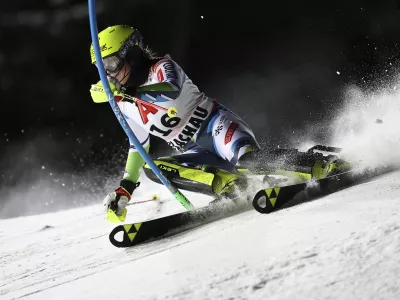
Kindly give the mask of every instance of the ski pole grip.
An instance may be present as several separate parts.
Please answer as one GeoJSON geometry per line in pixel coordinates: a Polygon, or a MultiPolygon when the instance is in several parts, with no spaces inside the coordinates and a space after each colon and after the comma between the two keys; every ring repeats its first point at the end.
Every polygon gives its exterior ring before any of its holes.
{"type": "Polygon", "coordinates": [[[110,209],[113,211],[117,211],[118,207],[118,203],[121,196],[120,194],[117,194],[115,198],[115,200],[111,201],[110,205],[110,209]]]}

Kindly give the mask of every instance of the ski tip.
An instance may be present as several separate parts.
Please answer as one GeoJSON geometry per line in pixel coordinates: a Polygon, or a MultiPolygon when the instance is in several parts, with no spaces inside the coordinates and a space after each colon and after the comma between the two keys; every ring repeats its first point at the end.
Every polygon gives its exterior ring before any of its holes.
{"type": "Polygon", "coordinates": [[[255,210],[263,214],[268,214],[274,211],[280,190],[280,188],[268,188],[264,190],[261,190],[257,193],[253,199],[252,204],[255,210]]]}

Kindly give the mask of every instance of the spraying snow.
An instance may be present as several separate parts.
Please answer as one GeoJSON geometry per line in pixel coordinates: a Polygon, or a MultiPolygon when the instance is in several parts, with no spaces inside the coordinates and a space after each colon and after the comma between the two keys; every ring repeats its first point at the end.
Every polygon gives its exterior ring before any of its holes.
{"type": "Polygon", "coordinates": [[[400,167],[400,90],[393,88],[394,84],[390,86],[373,90],[364,90],[356,86],[350,86],[345,90],[343,102],[341,106],[333,111],[332,116],[317,123],[310,124],[305,128],[304,133],[292,138],[293,147],[297,148],[303,152],[314,145],[319,143],[342,148],[341,157],[356,164],[361,171],[366,168],[372,169],[381,166],[389,166],[400,167]]]}
{"type": "Polygon", "coordinates": [[[352,87],[347,90],[345,101],[342,109],[332,124],[332,143],[344,148],[343,156],[352,161],[362,161],[361,165],[371,167],[376,167],[380,165],[387,165],[400,166],[400,91],[395,91],[392,89],[382,90],[374,92],[364,92],[358,88],[352,87]]]}

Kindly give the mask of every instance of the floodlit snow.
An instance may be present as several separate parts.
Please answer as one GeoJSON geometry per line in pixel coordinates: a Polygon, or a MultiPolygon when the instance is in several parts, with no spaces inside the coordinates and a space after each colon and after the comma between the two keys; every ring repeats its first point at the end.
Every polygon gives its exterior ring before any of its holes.
{"type": "MultiPolygon", "coordinates": [[[[0,293],[1,299],[145,299],[399,299],[400,295],[400,172],[394,172],[365,183],[311,202],[305,203],[268,215],[262,215],[253,210],[188,231],[165,239],[144,244],[128,249],[115,248],[108,240],[108,233],[114,226],[105,221],[100,206],[96,206],[37,216],[24,217],[0,221],[0,293]]],[[[157,210],[157,203],[149,203],[129,206],[134,220],[140,212],[150,218],[157,210]]],[[[166,203],[169,211],[180,211],[178,203],[171,201],[166,203]]]]}
{"type": "MultiPolygon", "coordinates": [[[[0,299],[106,299],[291,299],[400,299],[400,171],[396,171],[325,197],[265,215],[252,210],[163,239],[124,249],[115,248],[108,240],[108,234],[116,225],[105,221],[101,204],[48,214],[0,220],[0,299]]],[[[375,167],[385,163],[400,167],[400,105],[398,92],[369,95],[354,89],[349,91],[348,101],[333,123],[332,146],[343,146],[345,158],[357,158],[360,166],[375,167]]],[[[135,201],[149,199],[156,193],[163,203],[150,202],[128,206],[128,222],[139,221],[183,211],[182,205],[173,200],[166,189],[145,179],[135,195],[135,201]]],[[[185,193],[197,208],[208,204],[210,197],[185,193]]],[[[311,143],[304,138],[304,144],[311,143]]]]}

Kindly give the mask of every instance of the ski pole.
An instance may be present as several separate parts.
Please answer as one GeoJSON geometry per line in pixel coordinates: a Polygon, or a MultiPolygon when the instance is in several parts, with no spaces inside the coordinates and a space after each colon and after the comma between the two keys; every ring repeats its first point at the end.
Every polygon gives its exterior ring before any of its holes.
{"type": "Polygon", "coordinates": [[[159,179],[168,189],[177,200],[188,210],[195,208],[190,201],[163,175],[161,171],[153,161],[143,147],[129,126],[118,106],[111,91],[101,56],[100,47],[98,39],[98,35],[95,0],[88,0],[89,8],[89,16],[91,35],[94,51],[97,63],[97,67],[106,95],[115,115],[128,137],[130,141],[138,151],[142,157],[159,179]]]}
{"type": "Polygon", "coordinates": [[[158,197],[159,196],[153,195],[151,199],[136,201],[132,202],[127,204],[127,206],[140,204],[144,203],[157,201],[158,202],[157,200],[159,200],[158,197]]]}

